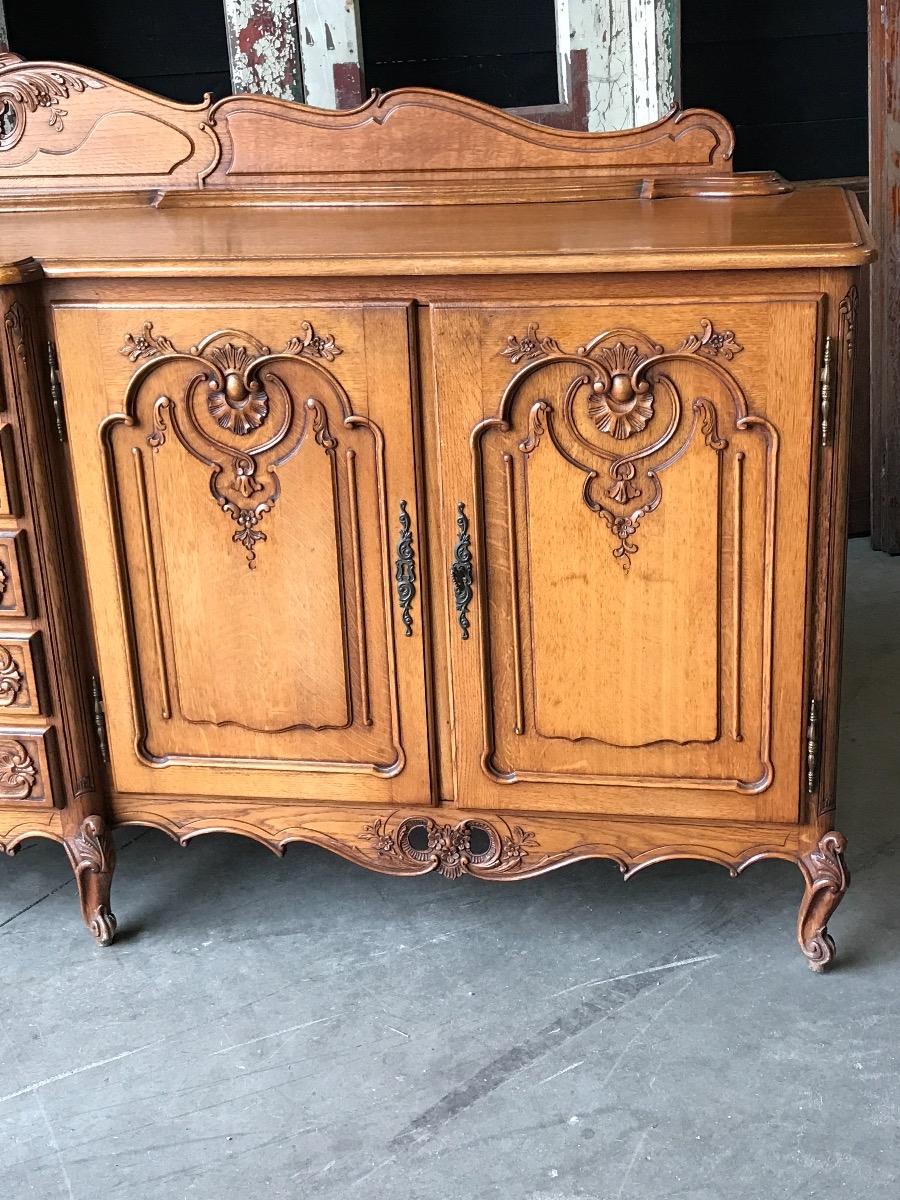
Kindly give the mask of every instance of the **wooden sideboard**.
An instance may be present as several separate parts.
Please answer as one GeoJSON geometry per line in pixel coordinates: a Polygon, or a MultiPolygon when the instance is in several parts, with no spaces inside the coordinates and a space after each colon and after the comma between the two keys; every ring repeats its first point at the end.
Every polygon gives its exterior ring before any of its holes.
{"type": "Polygon", "coordinates": [[[181,107],[84,68],[0,59],[0,302],[4,319],[0,494],[0,843],[10,852],[32,835],[62,841],[77,876],[85,920],[101,943],[111,941],[112,826],[153,825],[183,842],[216,829],[251,836],[280,854],[289,841],[309,841],[382,873],[518,880],[591,856],[614,859],[626,876],[667,858],[704,858],[737,873],[764,857],[796,861],[805,881],[797,938],[813,969],[833,959],[827,921],[847,887],[843,836],[833,831],[851,382],[857,271],[873,250],[854,198],[836,188],[794,191],[774,174],[732,175],[733,131],[713,112],[683,111],[634,132],[587,135],[541,128],[469,100],[420,89],[375,96],[356,111],[330,112],[252,96],[181,107]]]}

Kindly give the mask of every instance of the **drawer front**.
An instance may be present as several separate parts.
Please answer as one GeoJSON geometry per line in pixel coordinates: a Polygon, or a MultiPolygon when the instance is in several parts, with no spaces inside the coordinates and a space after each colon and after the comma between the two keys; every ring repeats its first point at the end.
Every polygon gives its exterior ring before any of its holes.
{"type": "Polygon", "coordinates": [[[45,675],[39,634],[14,635],[0,630],[0,721],[13,720],[22,715],[33,716],[50,715],[46,697],[45,675]]]}
{"type": "Polygon", "coordinates": [[[56,749],[53,729],[2,728],[0,732],[0,806],[53,807],[54,783],[56,776],[56,749]]]}
{"type": "Polygon", "coordinates": [[[0,618],[28,618],[31,614],[31,595],[25,533],[21,531],[0,531],[0,618]]]}
{"type": "Polygon", "coordinates": [[[448,607],[460,615],[450,636],[453,696],[466,698],[454,711],[459,805],[753,820],[796,821],[805,760],[805,670],[810,506],[816,456],[816,363],[822,299],[814,295],[770,300],[721,299],[437,308],[433,322],[448,561],[455,560],[448,607]]]}

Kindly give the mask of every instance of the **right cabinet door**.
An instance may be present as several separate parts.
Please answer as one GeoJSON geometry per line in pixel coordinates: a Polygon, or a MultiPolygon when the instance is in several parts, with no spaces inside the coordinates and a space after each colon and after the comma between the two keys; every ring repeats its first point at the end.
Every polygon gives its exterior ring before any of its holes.
{"type": "Polygon", "coordinates": [[[806,658],[813,489],[819,426],[817,354],[822,298],[816,295],[778,299],[436,307],[431,315],[450,623],[449,650],[456,800],[462,806],[780,821],[796,821],[805,767],[806,658]]]}

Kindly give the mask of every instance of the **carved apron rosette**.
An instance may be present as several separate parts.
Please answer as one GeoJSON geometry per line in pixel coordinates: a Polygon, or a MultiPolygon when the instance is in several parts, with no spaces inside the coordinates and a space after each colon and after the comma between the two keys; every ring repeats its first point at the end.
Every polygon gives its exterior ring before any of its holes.
{"type": "Polygon", "coordinates": [[[318,376],[315,382],[326,386],[345,411],[350,410],[338,381],[315,360],[333,361],[342,352],[332,336],[318,336],[308,321],[301,324],[302,336],[292,338],[277,354],[245,331],[219,330],[185,352],[177,350],[168,338],[153,333],[152,323],[146,323],[138,336],[128,334],[120,352],[134,362],[147,359],[130,380],[129,401],[146,377],[162,363],[182,362],[190,366],[182,395],[160,394],[153,405],[153,431],[145,439],[155,452],[161,451],[171,433],[193,457],[210,469],[209,491],[220,508],[236,525],[231,539],[243,547],[249,568],[255,567],[257,544],[267,539],[259,524],[276,503],[280,493],[278,467],[290,460],[310,434],[326,452],[333,452],[337,444],[330,431],[326,406],[312,394],[298,401],[296,384],[286,382],[284,369],[301,361],[318,376]]]}

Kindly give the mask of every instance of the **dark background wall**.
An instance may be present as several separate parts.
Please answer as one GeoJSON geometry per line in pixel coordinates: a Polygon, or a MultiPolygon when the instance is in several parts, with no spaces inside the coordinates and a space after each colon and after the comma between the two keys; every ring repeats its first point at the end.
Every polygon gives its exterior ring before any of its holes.
{"type": "Polygon", "coordinates": [[[102,70],[133,84],[183,102],[198,102],[207,90],[220,97],[231,90],[222,0],[154,0],[142,4],[115,0],[4,0],[10,47],[25,58],[69,61],[102,70]]]}
{"type": "MultiPolygon", "coordinates": [[[[774,168],[793,180],[866,174],[867,41],[867,0],[682,0],[682,103],[721,110],[737,126],[737,169],[774,168]]],[[[413,84],[446,88],[508,108],[557,102],[554,0],[420,0],[414,5],[396,0],[360,0],[366,86],[389,89],[413,84]]],[[[102,0],[5,0],[11,47],[28,58],[78,61],[180,101],[198,101],[206,90],[218,97],[231,91],[222,0],[158,0],[142,5],[102,0]]]]}
{"type": "Polygon", "coordinates": [[[792,180],[866,175],[867,168],[867,0],[695,0],[682,0],[682,104],[717,109],[735,125],[737,138],[735,165],[738,170],[774,168],[792,180]]]}
{"type": "Polygon", "coordinates": [[[426,85],[452,91],[502,107],[555,104],[559,101],[554,0],[459,0],[430,3],[420,0],[414,5],[396,0],[360,0],[365,86],[387,90],[401,86],[426,85]]]}

